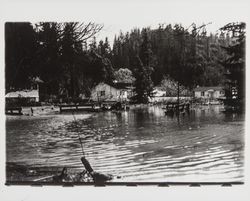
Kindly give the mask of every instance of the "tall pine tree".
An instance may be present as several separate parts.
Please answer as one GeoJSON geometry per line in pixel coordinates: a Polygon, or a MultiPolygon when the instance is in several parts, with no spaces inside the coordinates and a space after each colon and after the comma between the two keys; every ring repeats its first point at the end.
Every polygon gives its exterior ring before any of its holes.
{"type": "Polygon", "coordinates": [[[5,81],[6,93],[13,90],[24,89],[30,88],[30,79],[36,72],[35,66],[37,61],[36,59],[38,51],[38,44],[36,40],[36,33],[33,28],[33,26],[29,23],[5,23],[5,62],[6,66],[5,67],[5,81]]]}
{"type": "Polygon", "coordinates": [[[143,41],[140,49],[139,56],[136,57],[135,62],[135,66],[134,75],[136,80],[135,81],[135,86],[136,98],[138,103],[147,103],[150,96],[152,96],[153,87],[153,83],[151,79],[151,75],[153,70],[152,66],[153,62],[153,54],[151,50],[150,44],[147,31],[145,30],[144,29],[143,37],[143,41]]]}
{"type": "Polygon", "coordinates": [[[245,103],[245,23],[241,22],[242,23],[230,23],[221,28],[221,31],[229,32],[232,36],[232,43],[227,46],[223,46],[228,56],[226,60],[224,60],[223,64],[226,70],[226,79],[227,77],[225,89],[227,99],[225,103],[228,105],[243,111],[245,103]]]}

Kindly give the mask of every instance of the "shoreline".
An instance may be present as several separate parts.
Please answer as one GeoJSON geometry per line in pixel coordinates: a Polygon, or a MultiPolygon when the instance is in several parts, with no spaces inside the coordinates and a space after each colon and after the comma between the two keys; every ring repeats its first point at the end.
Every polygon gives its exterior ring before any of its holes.
{"type": "MultiPolygon", "coordinates": [[[[95,112],[87,111],[63,111],[61,114],[59,106],[51,105],[48,106],[21,106],[22,110],[22,115],[9,114],[5,114],[6,117],[15,116],[33,116],[52,115],[57,115],[62,114],[62,115],[74,113],[76,114],[81,113],[90,114],[95,112]]],[[[129,104],[130,109],[139,108],[143,108],[153,106],[157,106],[161,107],[166,104],[163,102],[160,102],[156,103],[149,103],[133,104],[129,104]]],[[[211,106],[214,104],[208,105],[200,104],[194,103],[196,104],[192,104],[191,103],[192,107],[201,106],[211,106]]],[[[224,105],[222,104],[216,104],[219,105],[224,105]]]]}
{"type": "Polygon", "coordinates": [[[46,115],[51,114],[55,114],[59,113],[59,107],[55,106],[51,105],[53,106],[37,106],[33,107],[28,106],[22,107],[22,111],[23,115],[29,116],[46,115]],[[32,107],[32,111],[31,110],[32,107]]]}

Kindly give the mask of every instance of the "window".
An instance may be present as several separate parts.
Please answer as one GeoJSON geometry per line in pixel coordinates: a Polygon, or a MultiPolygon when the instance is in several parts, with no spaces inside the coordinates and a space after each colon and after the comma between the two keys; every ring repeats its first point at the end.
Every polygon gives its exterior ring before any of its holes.
{"type": "Polygon", "coordinates": [[[100,95],[103,96],[105,96],[105,91],[100,91],[100,95]]]}
{"type": "Polygon", "coordinates": [[[204,96],[205,94],[203,90],[201,93],[201,96],[204,96]]]}

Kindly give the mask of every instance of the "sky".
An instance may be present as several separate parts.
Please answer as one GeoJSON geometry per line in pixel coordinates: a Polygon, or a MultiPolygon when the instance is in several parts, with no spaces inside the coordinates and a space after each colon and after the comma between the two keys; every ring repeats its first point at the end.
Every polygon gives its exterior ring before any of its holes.
{"type": "MultiPolygon", "coordinates": [[[[134,28],[140,28],[149,27],[153,29],[155,29],[159,27],[159,24],[164,24],[166,25],[171,24],[173,25],[177,23],[179,24],[179,23],[183,25],[185,27],[183,28],[188,28],[193,22],[188,23],[178,22],[173,22],[175,23],[168,21],[163,21],[156,23],[157,22],[148,23],[142,24],[144,23],[132,24],[124,25],[122,26],[118,24],[115,24],[103,23],[104,25],[103,29],[99,32],[96,36],[97,41],[101,40],[105,40],[105,37],[109,37],[107,38],[112,46],[115,35],[117,36],[120,32],[127,33],[125,32],[129,32],[134,28]]],[[[197,27],[202,26],[200,25],[206,24],[206,26],[207,34],[212,33],[218,33],[220,28],[226,24],[228,23],[225,23],[217,24],[211,21],[206,21],[202,22],[195,22],[197,27]]],[[[191,28],[187,30],[191,30],[191,28]]]]}
{"type": "Polygon", "coordinates": [[[69,1],[57,0],[45,0],[41,1],[35,0],[25,0],[21,1],[17,0],[8,0],[6,4],[10,9],[3,9],[3,20],[8,21],[23,21],[23,20],[32,22],[47,21],[56,21],[60,22],[67,21],[93,22],[103,24],[104,26],[103,30],[96,36],[98,40],[103,39],[107,36],[112,44],[115,33],[119,34],[120,30],[126,32],[136,27],[138,28],[147,27],[155,28],[161,23],[171,24],[180,23],[185,27],[189,27],[193,22],[200,26],[204,23],[212,22],[212,24],[206,27],[208,32],[215,32],[221,27],[229,22],[240,21],[248,21],[248,0],[211,0],[207,1],[201,0],[121,0],[73,0],[69,1]],[[23,2],[27,2],[29,8],[21,9],[25,6],[23,2]],[[11,9],[11,14],[7,11],[11,9]],[[32,7],[36,9],[28,9],[32,7]]]}
{"type": "Polygon", "coordinates": [[[105,3],[100,4],[96,4],[94,15],[89,14],[96,23],[104,24],[104,29],[97,35],[97,39],[103,39],[107,36],[112,44],[115,33],[116,35],[121,31],[126,32],[136,27],[139,28],[146,27],[157,28],[159,24],[171,24],[180,23],[187,28],[193,23],[195,23],[199,26],[211,22],[206,28],[208,32],[215,33],[221,27],[230,22],[247,21],[246,17],[248,12],[246,4],[246,1],[238,0],[238,4],[229,0],[226,1],[222,0],[218,1],[212,0],[202,3],[203,1],[194,0],[184,1],[180,0],[168,1],[157,0],[153,1],[146,0],[142,1],[141,0],[132,2],[128,1],[117,1],[121,3],[118,3],[112,0],[108,7],[105,3]]]}
{"type": "Polygon", "coordinates": [[[171,24],[180,23],[185,27],[189,27],[193,22],[199,25],[197,26],[211,22],[213,23],[206,27],[208,32],[212,32],[214,33],[221,27],[229,22],[240,21],[246,21],[246,13],[248,13],[247,7],[245,1],[238,0],[238,5],[229,0],[225,1],[221,0],[219,1],[211,0],[201,4],[202,1],[193,0],[185,1],[178,0],[170,1],[154,0],[156,1],[143,0],[145,1],[133,1],[135,2],[128,1],[115,4],[113,0],[109,7],[104,3],[95,7],[96,11],[94,16],[92,15],[95,22],[104,24],[104,28],[97,37],[101,39],[107,36],[112,40],[113,40],[115,34],[119,34],[120,30],[124,32],[130,31],[131,29],[136,27],[140,28],[145,27],[157,28],[160,23],[171,24]]]}

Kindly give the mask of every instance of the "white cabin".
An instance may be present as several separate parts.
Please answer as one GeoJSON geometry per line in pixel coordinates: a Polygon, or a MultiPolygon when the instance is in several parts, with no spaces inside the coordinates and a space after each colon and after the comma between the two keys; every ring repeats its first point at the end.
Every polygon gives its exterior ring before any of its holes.
{"type": "Polygon", "coordinates": [[[92,89],[91,95],[91,99],[94,101],[128,101],[128,100],[133,94],[132,88],[124,85],[120,83],[121,84],[117,83],[110,85],[106,83],[102,82],[101,82],[92,89]]]}
{"type": "Polygon", "coordinates": [[[223,87],[198,87],[194,89],[194,94],[195,98],[208,99],[212,99],[214,100],[219,98],[223,98],[225,95],[225,93],[223,87]]]}

